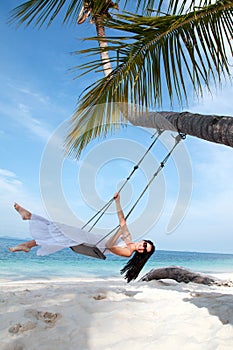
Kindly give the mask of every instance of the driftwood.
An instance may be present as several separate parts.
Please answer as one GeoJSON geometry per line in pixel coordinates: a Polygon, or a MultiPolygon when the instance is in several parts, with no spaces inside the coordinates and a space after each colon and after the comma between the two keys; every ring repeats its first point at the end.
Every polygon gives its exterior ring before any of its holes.
{"type": "Polygon", "coordinates": [[[172,267],[167,267],[163,268],[153,269],[143,276],[140,281],[146,281],[166,279],[171,279],[175,280],[180,283],[181,282],[187,283],[191,282],[200,284],[209,285],[227,286],[231,287],[233,286],[233,282],[229,281],[219,280],[212,276],[205,275],[180,267],[174,266],[170,266],[172,267]]]}

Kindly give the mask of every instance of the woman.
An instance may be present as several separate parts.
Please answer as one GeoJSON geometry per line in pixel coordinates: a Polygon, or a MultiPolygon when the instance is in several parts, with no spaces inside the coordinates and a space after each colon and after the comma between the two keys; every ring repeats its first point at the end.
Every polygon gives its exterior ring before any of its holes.
{"type": "MultiPolygon", "coordinates": [[[[12,252],[23,251],[28,253],[32,247],[40,246],[37,252],[37,255],[46,255],[68,247],[76,246],[83,243],[94,243],[98,241],[98,237],[89,232],[70,226],[53,222],[32,213],[15,203],[14,207],[20,214],[23,220],[29,220],[30,231],[33,238],[34,239],[8,249],[12,252]],[[69,238],[71,231],[75,239],[69,238]]],[[[132,257],[120,272],[125,275],[127,282],[136,279],[142,268],[155,250],[154,244],[148,240],[143,240],[139,242],[132,242],[131,234],[128,230],[120,202],[120,196],[118,192],[114,196],[119,220],[120,228],[113,236],[108,239],[103,240],[97,245],[100,250],[103,251],[107,250],[116,255],[124,257],[132,257]]]]}

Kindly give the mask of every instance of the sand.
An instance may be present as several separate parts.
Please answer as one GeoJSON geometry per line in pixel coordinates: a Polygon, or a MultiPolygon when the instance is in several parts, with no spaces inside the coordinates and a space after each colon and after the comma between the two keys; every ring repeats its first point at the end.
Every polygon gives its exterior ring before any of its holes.
{"type": "Polygon", "coordinates": [[[165,350],[169,349],[204,350],[228,350],[233,348],[233,287],[204,286],[191,283],[185,284],[169,280],[145,282],[135,282],[128,284],[123,279],[71,279],[67,278],[54,280],[0,281],[0,303],[1,311],[0,326],[1,350],[93,350],[137,350],[148,349],[165,350]]]}

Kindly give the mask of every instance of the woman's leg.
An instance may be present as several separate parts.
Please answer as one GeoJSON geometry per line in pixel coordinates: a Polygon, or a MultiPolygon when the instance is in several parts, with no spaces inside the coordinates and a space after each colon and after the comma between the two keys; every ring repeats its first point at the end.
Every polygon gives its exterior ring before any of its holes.
{"type": "Polygon", "coordinates": [[[35,240],[30,240],[32,241],[28,241],[14,247],[9,248],[9,251],[14,252],[20,251],[29,252],[31,248],[36,247],[34,246],[38,246],[37,245],[35,240]]]}
{"type": "MultiPolygon", "coordinates": [[[[32,240],[21,244],[14,247],[9,248],[9,251],[13,252],[20,251],[29,252],[31,248],[37,246],[36,241],[34,240],[32,240]]],[[[29,211],[25,209],[16,203],[15,202],[14,207],[18,212],[23,220],[30,220],[32,215],[29,211]]]]}
{"type": "Polygon", "coordinates": [[[20,214],[22,219],[25,220],[30,220],[32,215],[29,211],[20,206],[20,205],[16,203],[15,202],[14,207],[19,214],[20,214]]]}

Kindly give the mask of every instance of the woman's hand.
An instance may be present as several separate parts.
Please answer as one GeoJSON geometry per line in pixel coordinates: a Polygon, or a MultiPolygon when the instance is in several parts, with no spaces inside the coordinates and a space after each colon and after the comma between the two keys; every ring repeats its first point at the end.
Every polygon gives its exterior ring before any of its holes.
{"type": "Polygon", "coordinates": [[[117,202],[121,201],[120,200],[120,194],[118,192],[114,194],[114,200],[117,202]]]}

